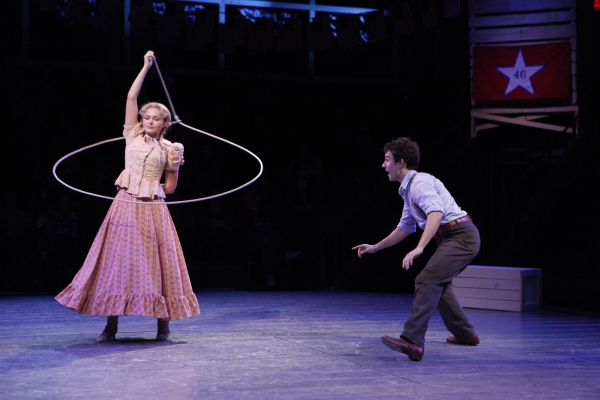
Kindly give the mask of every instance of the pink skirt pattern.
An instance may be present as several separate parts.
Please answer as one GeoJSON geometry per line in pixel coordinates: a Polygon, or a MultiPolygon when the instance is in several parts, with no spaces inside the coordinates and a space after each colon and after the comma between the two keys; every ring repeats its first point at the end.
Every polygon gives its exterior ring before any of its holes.
{"type": "MultiPolygon", "coordinates": [[[[85,315],[98,316],[137,315],[174,320],[190,317],[200,313],[198,302],[192,288],[178,235],[166,204],[158,205],[139,205],[114,200],[81,268],[69,286],[56,296],[57,301],[68,308],[85,315]]],[[[116,198],[133,201],[142,201],[120,189],[116,198]]],[[[151,201],[164,203],[163,198],[151,201]]]]}

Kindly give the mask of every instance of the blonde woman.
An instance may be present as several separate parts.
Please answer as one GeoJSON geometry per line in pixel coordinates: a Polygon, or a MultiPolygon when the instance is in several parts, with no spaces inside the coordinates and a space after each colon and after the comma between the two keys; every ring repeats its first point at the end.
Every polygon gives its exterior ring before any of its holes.
{"type": "Polygon", "coordinates": [[[105,342],[115,340],[119,315],[138,315],[157,318],[157,340],[166,341],[169,335],[169,321],[190,317],[200,313],[196,297],[192,289],[183,253],[177,233],[165,201],[166,195],[173,193],[177,187],[179,168],[183,163],[183,146],[179,143],[172,143],[163,138],[171,123],[171,114],[165,106],[159,103],[148,103],[138,109],[137,99],[146,75],[155,60],[155,54],[149,50],[144,56],[144,65],[134,81],[127,95],[124,127],[125,147],[125,167],[115,182],[118,192],[82,266],[69,286],[56,297],[57,301],[70,309],[86,315],[108,317],[107,325],[96,341],[105,342]],[[164,184],[160,182],[164,173],[164,184]],[[155,204],[134,204],[138,202],[155,204]]]}

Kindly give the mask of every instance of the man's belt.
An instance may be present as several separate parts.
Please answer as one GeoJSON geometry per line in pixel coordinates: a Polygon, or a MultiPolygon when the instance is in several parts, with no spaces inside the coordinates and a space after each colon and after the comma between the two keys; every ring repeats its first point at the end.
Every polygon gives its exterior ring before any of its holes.
{"type": "Polygon", "coordinates": [[[456,219],[446,224],[442,225],[439,226],[435,235],[434,234],[435,239],[443,234],[451,227],[461,223],[470,221],[472,220],[470,216],[466,214],[466,216],[456,219]]]}

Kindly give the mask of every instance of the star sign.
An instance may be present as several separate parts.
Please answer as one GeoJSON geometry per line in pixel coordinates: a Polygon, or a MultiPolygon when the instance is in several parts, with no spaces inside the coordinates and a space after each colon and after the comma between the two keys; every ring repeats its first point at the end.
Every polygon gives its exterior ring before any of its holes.
{"type": "Polygon", "coordinates": [[[546,65],[528,66],[526,65],[521,49],[520,49],[513,67],[496,67],[496,69],[504,75],[509,78],[509,81],[504,94],[505,96],[507,95],[519,87],[521,87],[531,94],[535,96],[534,90],[531,81],[531,77],[541,70],[546,65]]]}

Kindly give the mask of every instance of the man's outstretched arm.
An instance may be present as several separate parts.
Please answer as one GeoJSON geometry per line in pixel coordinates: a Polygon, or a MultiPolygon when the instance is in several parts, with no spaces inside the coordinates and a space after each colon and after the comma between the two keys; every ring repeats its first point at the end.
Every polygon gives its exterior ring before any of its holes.
{"type": "Polygon", "coordinates": [[[411,234],[398,228],[397,228],[388,235],[388,236],[375,245],[368,244],[364,244],[358,245],[353,247],[352,250],[358,250],[358,257],[362,259],[362,255],[366,253],[374,253],[385,248],[392,246],[400,242],[405,238],[411,234]]]}

